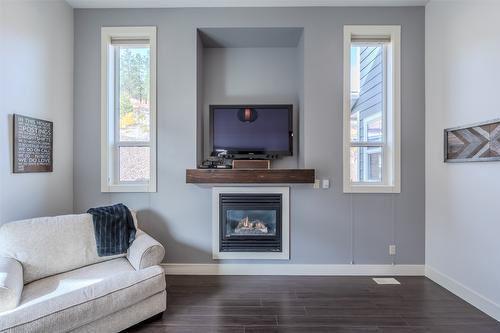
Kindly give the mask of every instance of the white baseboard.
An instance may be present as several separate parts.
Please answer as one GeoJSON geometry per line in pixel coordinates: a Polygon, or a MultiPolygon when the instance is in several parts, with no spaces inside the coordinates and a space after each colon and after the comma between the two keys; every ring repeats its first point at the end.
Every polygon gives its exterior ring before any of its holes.
{"type": "Polygon", "coordinates": [[[368,276],[423,276],[425,272],[425,265],[339,265],[309,264],[210,264],[163,264],[167,275],[274,275],[335,276],[347,276],[351,275],[368,276]]]}
{"type": "Polygon", "coordinates": [[[500,305],[473,290],[450,277],[429,266],[425,266],[425,276],[443,287],[480,310],[484,312],[498,321],[500,321],[500,305]]]}

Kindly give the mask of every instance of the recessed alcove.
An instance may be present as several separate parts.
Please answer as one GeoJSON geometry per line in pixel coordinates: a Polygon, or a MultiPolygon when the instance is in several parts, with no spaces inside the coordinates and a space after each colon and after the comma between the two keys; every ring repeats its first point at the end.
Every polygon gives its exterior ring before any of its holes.
{"type": "Polygon", "coordinates": [[[302,137],[300,131],[303,114],[303,58],[304,50],[303,27],[213,27],[211,28],[197,28],[197,165],[211,154],[209,114],[209,104],[293,104],[293,156],[282,158],[273,162],[273,168],[296,168],[303,167],[301,160],[302,137]]]}

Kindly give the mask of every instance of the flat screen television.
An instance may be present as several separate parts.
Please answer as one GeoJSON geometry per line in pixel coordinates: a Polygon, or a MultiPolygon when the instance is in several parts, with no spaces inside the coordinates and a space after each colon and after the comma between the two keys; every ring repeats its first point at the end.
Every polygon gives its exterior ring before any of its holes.
{"type": "Polygon", "coordinates": [[[293,156],[293,105],[210,105],[210,135],[212,146],[212,154],[216,155],[221,152],[226,152],[231,155],[246,155],[250,157],[253,155],[267,155],[268,157],[293,156]]]}

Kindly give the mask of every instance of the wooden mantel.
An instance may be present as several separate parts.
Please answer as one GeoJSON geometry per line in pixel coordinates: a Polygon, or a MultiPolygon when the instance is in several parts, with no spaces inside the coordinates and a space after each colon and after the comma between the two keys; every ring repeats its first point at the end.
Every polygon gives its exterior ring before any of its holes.
{"type": "Polygon", "coordinates": [[[310,184],[314,183],[315,179],[315,169],[186,169],[186,183],[201,184],[257,184],[261,183],[270,184],[274,183],[279,184],[293,183],[310,184]]]}

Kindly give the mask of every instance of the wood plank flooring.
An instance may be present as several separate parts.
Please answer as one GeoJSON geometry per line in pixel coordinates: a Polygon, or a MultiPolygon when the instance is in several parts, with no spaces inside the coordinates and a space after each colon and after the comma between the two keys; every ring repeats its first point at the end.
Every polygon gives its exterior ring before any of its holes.
{"type": "Polygon", "coordinates": [[[425,332],[483,333],[500,332],[500,323],[496,321],[425,277],[396,277],[402,285],[378,285],[369,277],[220,276],[167,276],[167,310],[162,317],[130,328],[126,332],[201,332],[205,333],[222,332],[226,333],[289,332],[293,333],[336,332],[420,333],[425,332]]]}

